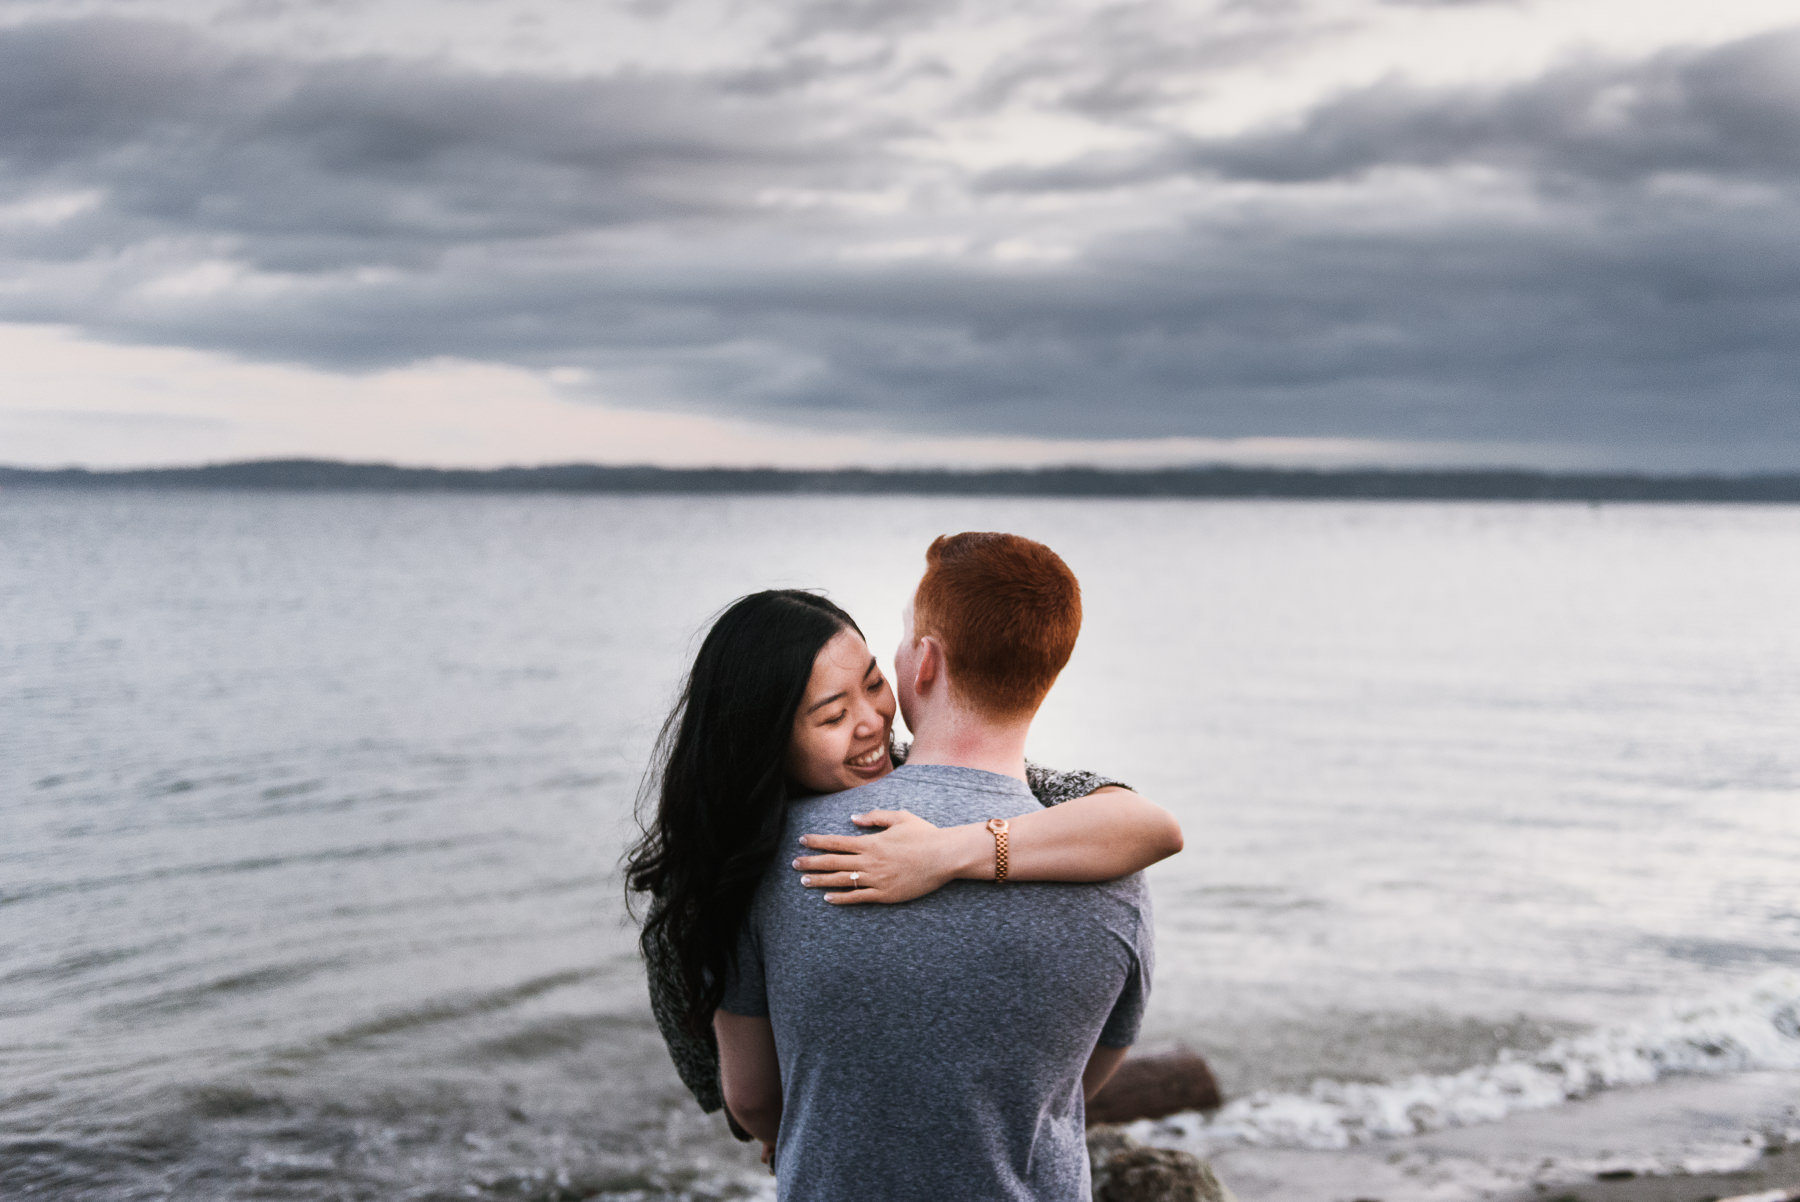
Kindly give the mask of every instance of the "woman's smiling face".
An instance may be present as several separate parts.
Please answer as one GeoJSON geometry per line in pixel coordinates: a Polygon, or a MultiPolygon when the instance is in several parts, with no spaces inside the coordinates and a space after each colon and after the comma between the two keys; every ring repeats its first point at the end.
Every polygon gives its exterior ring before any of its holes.
{"type": "Polygon", "coordinates": [[[787,756],[788,776],[801,792],[809,794],[836,792],[878,779],[892,770],[889,743],[896,706],[895,697],[861,635],[847,628],[834,637],[816,656],[805,694],[796,715],[787,756]]]}

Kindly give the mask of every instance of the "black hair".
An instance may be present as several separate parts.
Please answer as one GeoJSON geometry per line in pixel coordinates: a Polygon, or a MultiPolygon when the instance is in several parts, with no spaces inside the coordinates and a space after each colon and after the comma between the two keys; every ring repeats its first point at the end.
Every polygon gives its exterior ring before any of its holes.
{"type": "Polygon", "coordinates": [[[785,763],[795,718],[819,651],[843,630],[861,631],[847,613],[824,597],[801,590],[769,590],[740,598],[721,613],[703,640],[677,702],[663,726],[639,803],[655,798],[654,812],[626,859],[627,894],[649,896],[639,942],[645,957],[670,960],[680,980],[687,1026],[697,1035],[708,1033],[735,955],[737,938],[759,882],[777,852],[791,791],[785,763]]]}

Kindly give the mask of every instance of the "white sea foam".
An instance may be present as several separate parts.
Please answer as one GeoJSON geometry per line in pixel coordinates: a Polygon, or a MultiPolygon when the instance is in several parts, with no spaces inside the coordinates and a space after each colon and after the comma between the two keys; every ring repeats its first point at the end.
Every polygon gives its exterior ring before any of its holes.
{"type": "Polygon", "coordinates": [[[1498,1121],[1516,1113],[1553,1107],[1606,1089],[1649,1084],[1667,1076],[1800,1069],[1800,972],[1778,969],[1729,990],[1689,1001],[1662,1004],[1646,1019],[1563,1039],[1535,1052],[1505,1051],[1493,1062],[1448,1075],[1418,1076],[1379,1085],[1320,1079],[1302,1093],[1258,1093],[1233,1102],[1209,1117],[1191,1113],[1134,1125],[1133,1134],[1147,1141],[1206,1154],[1236,1145],[1338,1149],[1370,1141],[1498,1121]]]}

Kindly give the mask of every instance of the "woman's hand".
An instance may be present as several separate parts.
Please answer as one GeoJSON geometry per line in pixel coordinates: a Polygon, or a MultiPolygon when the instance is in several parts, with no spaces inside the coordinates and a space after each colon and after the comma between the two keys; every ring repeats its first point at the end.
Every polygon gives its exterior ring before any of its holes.
{"type": "Polygon", "coordinates": [[[958,875],[969,852],[963,828],[940,828],[910,812],[878,810],[852,817],[857,826],[883,828],[872,834],[856,836],[805,835],[800,843],[817,854],[803,856],[792,861],[806,887],[837,890],[824,896],[831,904],[894,903],[910,900],[933,892],[958,875]]]}

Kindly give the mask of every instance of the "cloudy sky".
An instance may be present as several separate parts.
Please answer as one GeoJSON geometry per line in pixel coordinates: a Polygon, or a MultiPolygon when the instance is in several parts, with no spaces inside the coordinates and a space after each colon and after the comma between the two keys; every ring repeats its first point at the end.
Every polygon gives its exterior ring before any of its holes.
{"type": "Polygon", "coordinates": [[[1505,463],[1694,470],[1800,469],[1800,18],[1790,0],[773,0],[0,0],[0,464],[154,464],[299,454],[417,462],[912,463],[1083,462],[1505,463]]]}

